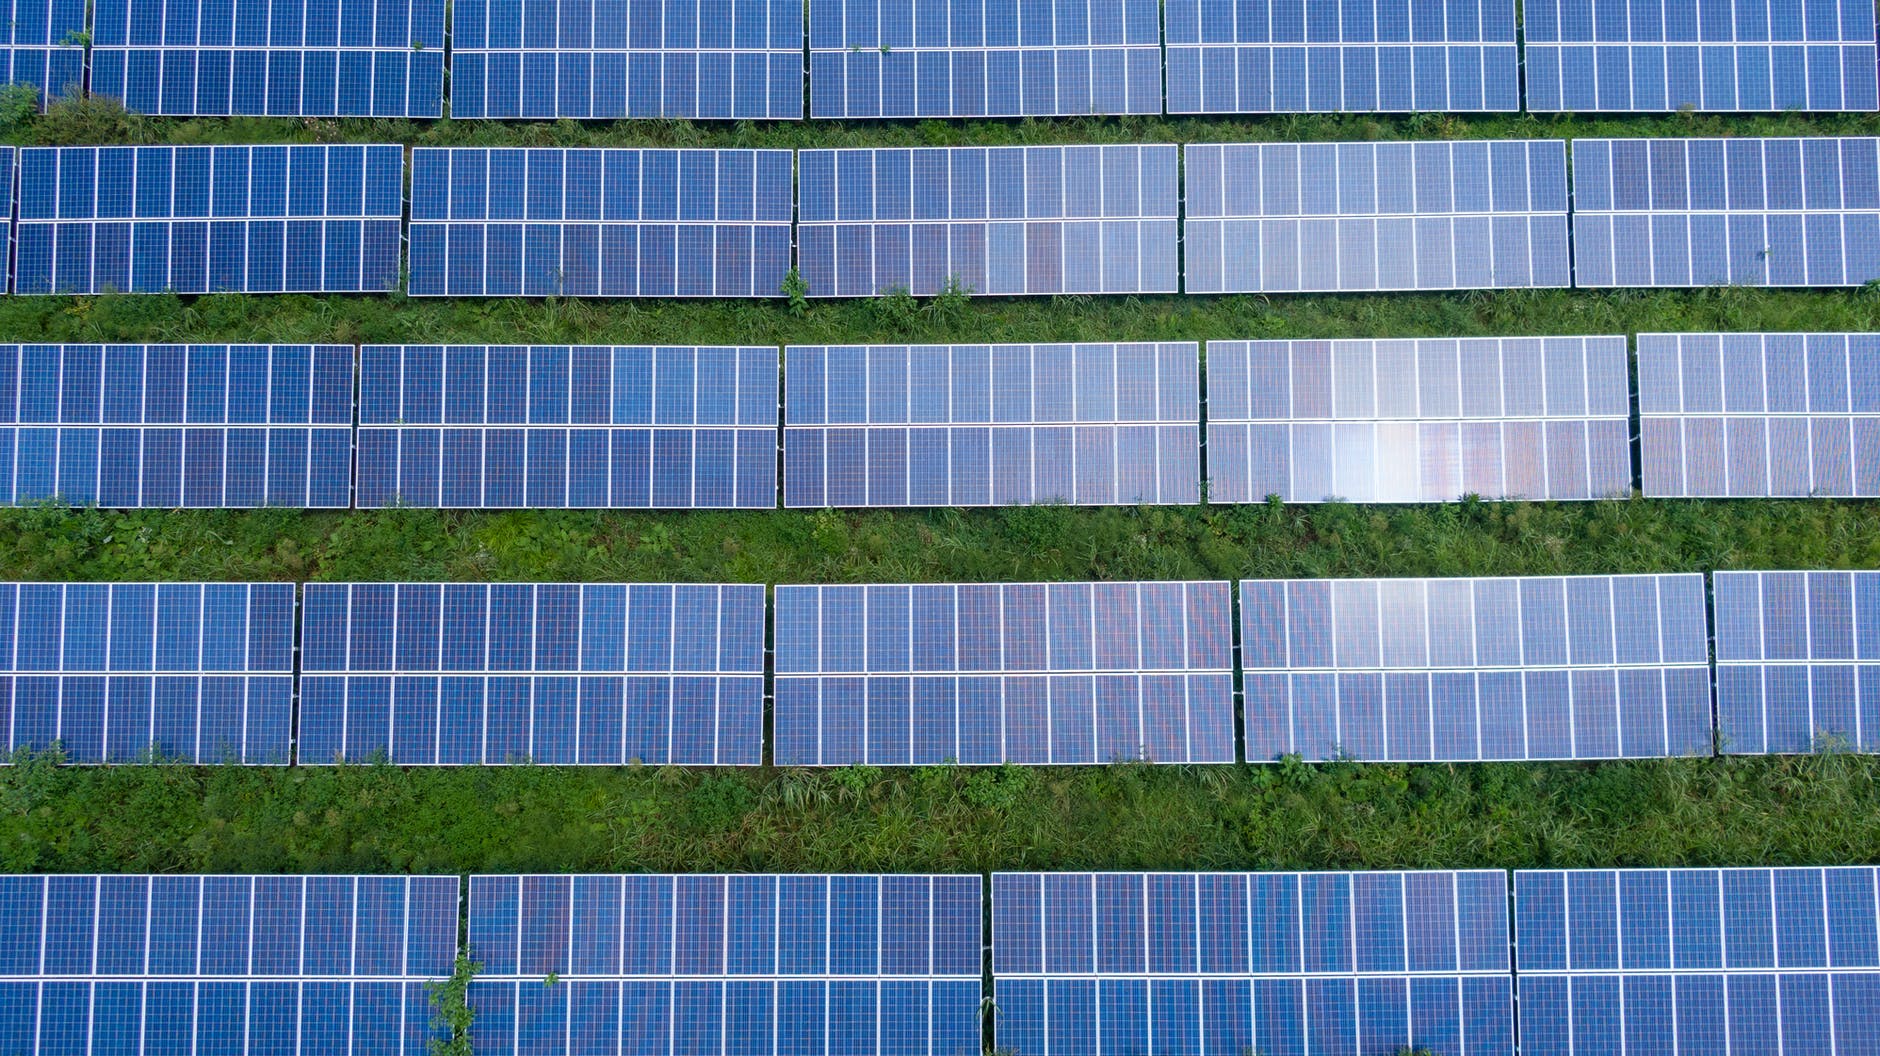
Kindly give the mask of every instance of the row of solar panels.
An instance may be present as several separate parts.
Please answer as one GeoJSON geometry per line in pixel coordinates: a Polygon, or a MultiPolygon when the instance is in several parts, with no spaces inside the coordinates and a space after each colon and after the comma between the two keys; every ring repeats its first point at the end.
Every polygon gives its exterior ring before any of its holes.
{"type": "Polygon", "coordinates": [[[977,1056],[985,1039],[1014,1056],[1127,1056],[1193,1054],[1512,1056],[1872,1053],[1880,1042],[1880,892],[1873,866],[1514,871],[1501,870],[1281,873],[993,873],[988,906],[979,875],[473,875],[462,900],[458,877],[70,875],[0,877],[0,1049],[42,1053],[303,1052],[419,1056],[446,1038],[428,1002],[430,986],[450,976],[458,951],[481,967],[467,987],[471,1051],[484,1056],[537,1053],[721,1056],[977,1056]]]}
{"type": "Polygon", "coordinates": [[[1872,110],[1876,108],[1875,17],[1867,0],[1556,0],[1527,6],[1518,44],[1516,0],[1172,0],[869,0],[808,0],[767,0],[538,0],[455,4],[447,39],[445,0],[224,0],[210,11],[180,0],[12,1],[0,56],[9,79],[55,96],[85,90],[149,114],[441,117],[447,85],[452,117],[801,119],[808,80],[809,115],[816,118],[1080,116],[1099,114],[1474,111],[1520,111],[1523,56],[1529,111],[1667,111],[1872,110]]]}
{"type": "Polygon", "coordinates": [[[988,295],[1378,291],[1561,287],[1842,286],[1880,279],[1880,138],[1574,140],[1571,208],[1565,140],[905,148],[810,150],[414,148],[409,223],[404,220],[403,148],[391,145],[22,148],[0,148],[0,179],[15,250],[9,289],[16,294],[131,292],[375,292],[397,288],[406,264],[413,296],[780,297],[794,287],[815,298],[965,290],[988,295]]]}
{"type": "Polygon", "coordinates": [[[1709,612],[1704,575],[1241,581],[1236,628],[1228,581],[778,586],[770,606],[763,585],[307,583],[297,604],[294,584],[0,584],[0,749],[61,749],[74,762],[326,763],[383,759],[399,765],[552,764],[761,765],[768,687],[775,765],[1221,763],[1278,759],[1412,761],[1596,759],[1880,749],[1880,572],[1716,572],[1709,612]],[[1236,673],[1244,742],[1236,744],[1236,673]]]}

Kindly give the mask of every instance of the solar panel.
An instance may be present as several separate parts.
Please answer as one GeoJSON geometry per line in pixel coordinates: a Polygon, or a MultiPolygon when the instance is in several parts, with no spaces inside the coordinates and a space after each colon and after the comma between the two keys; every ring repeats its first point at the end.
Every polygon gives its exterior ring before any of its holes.
{"type": "MultiPolygon", "coordinates": [[[[84,88],[86,0],[44,0],[34,3],[15,0],[5,6],[6,20],[0,32],[0,84],[30,84],[38,90],[41,111],[51,99],[79,97],[84,88]]],[[[6,148],[10,167],[12,148],[6,148]]]]}
{"type": "Polygon", "coordinates": [[[158,760],[259,765],[288,763],[292,711],[295,587],[287,583],[0,583],[0,726],[6,751],[60,747],[68,762],[123,763],[158,760]]]}
{"type": "Polygon", "coordinates": [[[997,5],[951,0],[810,0],[810,108],[815,118],[1076,116],[1162,113],[1161,19],[1156,0],[1049,0],[1041,3],[997,5]]]}
{"type": "Polygon", "coordinates": [[[1638,367],[1643,492],[1654,497],[1801,496],[1873,497],[1880,494],[1880,340],[1869,334],[1639,334],[1638,367]]]}
{"type": "Polygon", "coordinates": [[[366,1056],[423,1056],[444,1034],[435,1027],[425,983],[450,977],[457,945],[458,879],[454,876],[390,876],[0,875],[0,1049],[10,1053],[324,1053],[366,1056]]]}
{"type": "Polygon", "coordinates": [[[368,292],[395,289],[399,281],[403,203],[403,158],[399,146],[317,146],[85,147],[24,148],[21,152],[20,202],[14,292],[24,294],[131,292],[368,292]]]}
{"type": "Polygon", "coordinates": [[[1519,76],[1513,0],[1440,0],[1417,3],[1350,0],[1302,4],[1289,0],[1174,0],[1166,5],[1168,108],[1170,113],[1403,112],[1519,111],[1519,76]]]}
{"type": "Polygon", "coordinates": [[[104,345],[0,345],[0,501],[8,504],[49,501],[110,507],[348,507],[351,503],[353,350],[350,346],[104,345]]]}
{"type": "Polygon", "coordinates": [[[1546,0],[1524,4],[1526,99],[1529,111],[1663,111],[1874,110],[1877,103],[1874,5],[1857,0],[1725,0],[1696,4],[1681,0],[1546,0]]]}
{"type": "Polygon", "coordinates": [[[1880,275],[1880,138],[1581,140],[1574,141],[1573,237],[1576,285],[1583,287],[1740,285],[1749,286],[1859,286],[1880,275]]]}
{"type": "Polygon", "coordinates": [[[1190,343],[927,346],[792,346],[786,350],[785,504],[792,507],[975,506],[1043,503],[1108,504],[1192,504],[1198,500],[1198,346],[1190,343]]]}
{"type": "Polygon", "coordinates": [[[1453,579],[1249,580],[1241,582],[1241,646],[1248,760],[1267,761],[1292,753],[1309,760],[1445,761],[1633,758],[1709,754],[1712,747],[1707,617],[1703,576],[1692,574],[1453,579]]]}
{"type": "Polygon", "coordinates": [[[441,117],[444,88],[444,0],[228,0],[199,16],[195,0],[96,0],[92,33],[90,92],[116,98],[128,109],[145,114],[400,117],[441,117]]]}
{"type": "Polygon", "coordinates": [[[1565,148],[1564,141],[1508,141],[1189,145],[1185,152],[1184,290],[1189,293],[1354,291],[1561,287],[1569,285],[1565,148]]]}
{"type": "Polygon", "coordinates": [[[1115,146],[805,150],[800,152],[799,266],[810,296],[871,296],[900,290],[926,297],[953,287],[988,295],[1177,292],[1177,151],[1168,145],[1115,146]]]}
{"type": "Polygon", "coordinates": [[[1719,572],[1713,573],[1719,749],[1728,754],[1802,753],[1824,750],[1880,751],[1880,637],[1880,574],[1869,572],[1719,572]]]}
{"type": "Polygon", "coordinates": [[[762,585],[309,583],[302,612],[299,759],[302,764],[365,761],[379,755],[398,765],[543,764],[757,765],[762,759],[765,593],[762,585]]]}
{"type": "Polygon", "coordinates": [[[774,754],[776,765],[1087,764],[1139,759],[1162,763],[1234,762],[1230,599],[1226,582],[1104,583],[823,586],[777,586],[775,622],[774,754]]]}
{"type": "Polygon", "coordinates": [[[1486,498],[1589,499],[1629,494],[1632,480],[1628,362],[1625,336],[1591,337],[1209,342],[1207,360],[1209,398],[1207,443],[1210,502],[1245,503],[1276,495],[1283,501],[1442,502],[1473,494],[1486,498]]]}
{"type": "Polygon", "coordinates": [[[1880,1036],[1880,962],[1873,867],[1834,868],[1516,871],[1515,904],[1521,1052],[1537,1056],[1598,1052],[1627,1056],[1649,1053],[1683,1056],[1724,1051],[1777,1054],[1872,1051],[1880,1036]]]}
{"type": "Polygon", "coordinates": [[[775,875],[473,876],[469,883],[469,954],[484,966],[468,990],[477,1052],[559,1051],[827,1056],[861,1053],[952,1056],[979,1052],[982,955],[981,882],[979,876],[775,875]]]}
{"type": "Polygon", "coordinates": [[[1090,1056],[1130,1053],[1356,1053],[1425,1052],[1442,1056],[1502,1056],[1515,1051],[1505,872],[993,874],[992,946],[998,1050],[1038,1056],[1090,1056]]]}
{"type": "Polygon", "coordinates": [[[704,4],[682,0],[634,0],[598,6],[589,0],[550,0],[526,5],[480,0],[457,0],[452,11],[451,110],[454,118],[590,118],[799,119],[803,116],[803,0],[749,0],[704,4]]]}
{"type": "Polygon", "coordinates": [[[789,150],[709,150],[420,148],[413,151],[411,294],[463,296],[777,297],[790,267],[792,207],[792,156],[789,150]]]}
{"type": "Polygon", "coordinates": [[[358,504],[361,508],[394,505],[509,508],[775,508],[777,492],[777,349],[773,347],[366,346],[362,352],[358,504]]]}

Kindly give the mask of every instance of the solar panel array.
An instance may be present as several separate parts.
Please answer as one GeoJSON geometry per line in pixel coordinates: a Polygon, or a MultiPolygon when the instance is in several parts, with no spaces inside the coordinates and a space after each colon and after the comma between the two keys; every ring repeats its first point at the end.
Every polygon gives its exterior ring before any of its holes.
{"type": "Polygon", "coordinates": [[[85,75],[87,7],[85,0],[14,0],[5,6],[6,20],[0,27],[0,84],[30,84],[37,90],[42,111],[50,100],[78,96],[84,88],[85,75]]]}
{"type": "Polygon", "coordinates": [[[201,10],[193,0],[97,0],[93,14],[90,92],[120,100],[127,109],[146,114],[394,117],[433,118],[441,116],[444,91],[444,0],[229,0],[212,10],[201,10]]]}
{"type": "Polygon", "coordinates": [[[1111,146],[806,150],[799,152],[799,268],[809,296],[872,296],[899,290],[927,297],[952,287],[989,295],[1177,292],[1178,148],[1169,145],[1111,146]]]}
{"type": "Polygon", "coordinates": [[[979,1051],[982,951],[980,877],[839,875],[472,876],[469,903],[469,954],[484,966],[469,988],[473,1042],[478,1052],[567,1051],[589,1052],[803,1054],[897,1053],[912,1056],[955,1056],[979,1051]]]}
{"type": "Polygon", "coordinates": [[[1880,276],[1880,138],[1821,138],[1797,139],[1575,140],[1574,145],[1574,218],[1575,284],[1581,287],[1746,285],[1751,286],[1858,286],[1880,276]]]}
{"type": "Polygon", "coordinates": [[[1732,754],[1802,753],[1831,749],[1880,752],[1880,574],[1869,572],[1718,572],[1713,575],[1716,651],[1717,720],[1720,750],[1732,754]]]}
{"type": "Polygon", "coordinates": [[[704,150],[423,148],[413,150],[410,286],[413,295],[488,296],[581,296],[776,297],[791,266],[792,156],[788,150],[704,150]]]}
{"type": "Polygon", "coordinates": [[[1256,292],[1315,292],[1547,287],[1569,286],[1565,144],[1561,141],[1510,141],[1189,145],[1185,153],[1184,290],[1189,293],[1256,292]]]}
{"type": "Polygon", "coordinates": [[[436,1027],[424,983],[449,977],[457,945],[458,878],[451,876],[12,876],[0,877],[0,1050],[21,1053],[313,1052],[367,1056],[423,1056],[442,1034],[436,1027]]]}
{"type": "Polygon", "coordinates": [[[1178,1052],[1303,1054],[1424,1051],[1456,1056],[1502,1056],[1515,1050],[1505,872],[994,874],[992,946],[998,1048],[1040,1056],[1178,1052]]]}
{"type": "Polygon", "coordinates": [[[864,0],[810,0],[810,110],[814,118],[1081,116],[1100,114],[1162,114],[1161,12],[1154,0],[1056,0],[1022,4],[988,4],[963,0],[906,0],[886,4],[864,0]]]}
{"type": "Polygon", "coordinates": [[[413,346],[366,346],[362,352],[358,504],[361,508],[393,505],[538,508],[773,508],[777,493],[777,353],[774,347],[413,346]]]}
{"type": "Polygon", "coordinates": [[[1603,1051],[1628,1056],[1649,1052],[1675,1056],[1722,1051],[1784,1053],[1870,1051],[1880,1039],[1880,934],[1876,933],[1876,887],[1873,867],[1835,868],[1519,871],[1515,877],[1521,1051],[1541,1056],[1603,1051]]]}
{"type": "Polygon", "coordinates": [[[1471,493],[1485,498],[1586,499],[1628,494],[1631,488],[1630,401],[1626,338],[1599,337],[1209,342],[1207,361],[1209,405],[1207,439],[1210,502],[1257,502],[1273,494],[1285,501],[1443,502],[1471,493]]]}
{"type": "Polygon", "coordinates": [[[309,583],[302,607],[299,761],[308,764],[369,760],[378,754],[400,765],[547,764],[756,765],[762,760],[765,592],[762,585],[309,583]]]}
{"type": "Polygon", "coordinates": [[[1241,583],[1241,644],[1248,760],[1295,754],[1309,760],[1344,758],[1397,761],[1589,759],[1709,754],[1712,745],[1707,615],[1702,574],[1452,579],[1246,580],[1241,583]]]}
{"type": "Polygon", "coordinates": [[[923,765],[941,763],[1097,764],[1138,759],[1164,763],[1227,762],[1234,760],[1230,597],[1227,582],[818,586],[776,587],[774,749],[776,765],[923,765]]]}
{"type": "Polygon", "coordinates": [[[1880,339],[1868,334],[1639,334],[1638,375],[1643,493],[1652,497],[1797,496],[1880,496],[1880,339]]]}
{"type": "Polygon", "coordinates": [[[347,507],[351,505],[353,357],[351,346],[0,345],[0,502],[15,504],[53,500],[110,507],[347,507]]]}
{"type": "Polygon", "coordinates": [[[1185,343],[928,346],[791,346],[786,352],[785,506],[974,506],[1063,502],[1089,505],[1196,502],[1198,498],[1198,345],[1185,343]]]}
{"type": "Polygon", "coordinates": [[[1433,3],[1346,1],[1302,4],[1288,0],[1174,0],[1166,6],[1168,109],[1169,113],[1402,112],[1516,111],[1521,108],[1514,0],[1443,0],[1433,3]]]}
{"type": "Polygon", "coordinates": [[[1874,7],[1859,0],[1721,0],[1703,5],[1671,0],[1540,0],[1523,4],[1527,103],[1529,111],[1873,111],[1877,105],[1874,7]]]}
{"type": "Polygon", "coordinates": [[[288,763],[293,711],[295,587],[288,583],[0,583],[0,742],[7,751],[61,749],[66,760],[83,763],[125,763],[152,760],[259,765],[288,763]]]}

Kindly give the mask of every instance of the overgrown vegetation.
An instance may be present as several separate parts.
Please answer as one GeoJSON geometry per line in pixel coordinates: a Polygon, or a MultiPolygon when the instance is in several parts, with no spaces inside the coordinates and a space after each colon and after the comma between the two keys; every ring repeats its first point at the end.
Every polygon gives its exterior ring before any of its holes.
{"type": "Polygon", "coordinates": [[[470,985],[481,966],[460,950],[455,960],[452,973],[447,979],[425,983],[425,991],[433,1009],[432,1028],[442,1036],[432,1038],[429,1047],[430,1056],[473,1056],[475,1051],[471,1035],[475,1014],[467,999],[470,985]]]}

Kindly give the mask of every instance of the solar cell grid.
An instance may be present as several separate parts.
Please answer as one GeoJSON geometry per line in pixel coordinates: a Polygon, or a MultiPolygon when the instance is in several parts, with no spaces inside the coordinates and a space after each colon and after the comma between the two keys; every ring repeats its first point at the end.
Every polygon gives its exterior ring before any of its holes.
{"type": "Polygon", "coordinates": [[[6,19],[0,27],[0,84],[30,84],[37,90],[42,111],[51,100],[77,96],[84,89],[86,3],[82,0],[14,0],[5,7],[6,19]]]}
{"type": "Polygon", "coordinates": [[[1712,746],[1707,621],[1703,576],[1690,574],[1417,580],[1248,580],[1241,582],[1242,660],[1248,760],[1272,760],[1289,753],[1313,760],[1339,758],[1398,761],[1580,759],[1708,754],[1712,746]]]}
{"type": "Polygon", "coordinates": [[[1226,582],[819,586],[776,587],[775,761],[778,765],[1087,764],[1139,759],[1165,763],[1234,761],[1230,592],[1226,582]]]}
{"type": "Polygon", "coordinates": [[[1834,749],[1872,752],[1880,749],[1880,617],[1880,572],[1721,572],[1713,573],[1719,741],[1722,752],[1738,754],[1797,753],[1834,749]]]}
{"type": "Polygon", "coordinates": [[[1557,287],[1569,285],[1565,144],[1562,140],[1506,141],[1191,145],[1185,148],[1184,290],[1189,293],[1350,291],[1557,287]]]}

